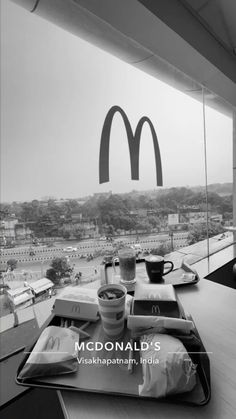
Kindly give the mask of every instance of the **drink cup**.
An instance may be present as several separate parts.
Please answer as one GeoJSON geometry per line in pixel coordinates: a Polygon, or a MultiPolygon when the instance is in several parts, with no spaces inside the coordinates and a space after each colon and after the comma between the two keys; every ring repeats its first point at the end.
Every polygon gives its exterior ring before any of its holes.
{"type": "Polygon", "coordinates": [[[163,276],[172,271],[174,267],[173,262],[169,261],[165,261],[163,257],[162,256],[152,255],[147,256],[145,259],[146,270],[151,283],[152,282],[155,283],[159,283],[163,281],[163,276]],[[164,265],[167,265],[165,264],[170,264],[170,268],[166,271],[164,269],[164,265]]]}
{"type": "Polygon", "coordinates": [[[101,286],[98,291],[98,297],[99,309],[103,328],[105,333],[108,337],[112,339],[116,339],[122,336],[124,330],[125,310],[125,303],[127,290],[123,285],[119,284],[110,284],[101,286]]]}
{"type": "Polygon", "coordinates": [[[137,282],[136,281],[135,277],[136,271],[136,255],[135,251],[131,248],[123,248],[118,251],[118,252],[120,271],[121,282],[125,284],[129,284],[137,282]]]}

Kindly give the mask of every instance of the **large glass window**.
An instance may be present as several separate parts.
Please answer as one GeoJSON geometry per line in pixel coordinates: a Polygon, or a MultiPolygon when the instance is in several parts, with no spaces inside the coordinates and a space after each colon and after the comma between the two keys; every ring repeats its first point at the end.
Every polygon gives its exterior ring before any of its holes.
{"type": "Polygon", "coordinates": [[[6,316],[49,297],[49,291],[40,293],[32,301],[32,283],[45,277],[53,281],[57,290],[71,283],[84,285],[98,278],[100,264],[116,256],[118,248],[129,244],[136,248],[138,258],[151,252],[171,257],[177,261],[184,259],[191,263],[230,243],[231,235],[223,228],[232,225],[232,119],[212,107],[210,94],[204,90],[200,100],[196,100],[83,41],[10,3],[3,4],[2,53],[3,62],[2,83],[2,125],[1,148],[2,152],[1,223],[0,229],[1,251],[1,315],[6,316]],[[139,155],[139,180],[131,180],[130,150],[122,112],[124,111],[134,134],[141,117],[149,117],[157,136],[162,165],[163,185],[157,187],[154,149],[150,126],[145,121],[141,135],[139,155]],[[99,184],[99,157],[103,124],[108,112],[115,105],[123,110],[115,113],[111,127],[109,157],[109,182],[99,184]],[[5,291],[9,287],[12,291],[23,286],[25,293],[18,307],[11,293],[5,291]]]}
{"type": "Polygon", "coordinates": [[[233,224],[233,124],[232,115],[228,111],[226,115],[212,106],[212,100],[216,97],[211,93],[204,90],[204,105],[205,129],[207,177],[207,191],[208,219],[207,227],[209,239],[209,248],[208,250],[210,254],[232,244],[232,232],[228,231],[233,224]]]}

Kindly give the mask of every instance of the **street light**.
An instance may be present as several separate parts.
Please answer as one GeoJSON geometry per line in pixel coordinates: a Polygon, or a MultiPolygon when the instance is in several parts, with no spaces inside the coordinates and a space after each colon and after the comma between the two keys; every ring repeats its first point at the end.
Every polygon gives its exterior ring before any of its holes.
{"type": "Polygon", "coordinates": [[[42,279],[44,276],[43,265],[44,261],[41,261],[41,275],[42,279]]]}
{"type": "Polygon", "coordinates": [[[174,234],[172,229],[169,230],[169,235],[171,242],[171,251],[173,252],[174,251],[174,247],[173,238],[174,234]]]}

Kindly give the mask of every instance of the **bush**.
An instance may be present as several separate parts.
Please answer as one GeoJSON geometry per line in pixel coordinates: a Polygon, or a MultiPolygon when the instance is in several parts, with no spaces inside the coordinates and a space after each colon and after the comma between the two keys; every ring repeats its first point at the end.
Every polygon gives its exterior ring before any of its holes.
{"type": "Polygon", "coordinates": [[[150,253],[154,255],[164,256],[169,253],[171,252],[171,245],[168,243],[163,243],[161,244],[156,248],[151,249],[150,253]]]}
{"type": "MultiPolygon", "coordinates": [[[[189,231],[188,237],[187,240],[189,245],[191,245],[207,238],[207,227],[206,223],[202,224],[199,224],[193,225],[189,231]]],[[[212,222],[209,222],[208,227],[208,231],[209,237],[212,237],[219,234],[224,232],[224,230],[221,224],[217,224],[212,222]]]]}
{"type": "Polygon", "coordinates": [[[7,262],[7,266],[10,271],[14,271],[15,268],[16,270],[17,264],[17,260],[12,258],[13,259],[9,259],[7,262]]]}
{"type": "Polygon", "coordinates": [[[72,282],[71,278],[65,278],[63,282],[64,282],[65,285],[69,284],[73,283],[72,282]]]}
{"type": "Polygon", "coordinates": [[[3,303],[3,310],[4,312],[8,312],[8,310],[11,314],[14,310],[14,307],[12,301],[7,297],[9,296],[5,296],[3,303]]]}

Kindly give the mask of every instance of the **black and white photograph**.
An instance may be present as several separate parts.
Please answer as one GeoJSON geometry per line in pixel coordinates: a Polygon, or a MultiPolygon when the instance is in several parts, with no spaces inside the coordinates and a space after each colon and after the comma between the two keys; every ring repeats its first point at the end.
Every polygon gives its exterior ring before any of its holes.
{"type": "Polygon", "coordinates": [[[236,410],[236,37],[236,0],[1,0],[1,117],[0,154],[1,158],[0,195],[0,414],[2,419],[155,419],[234,419],[236,410]]]}

